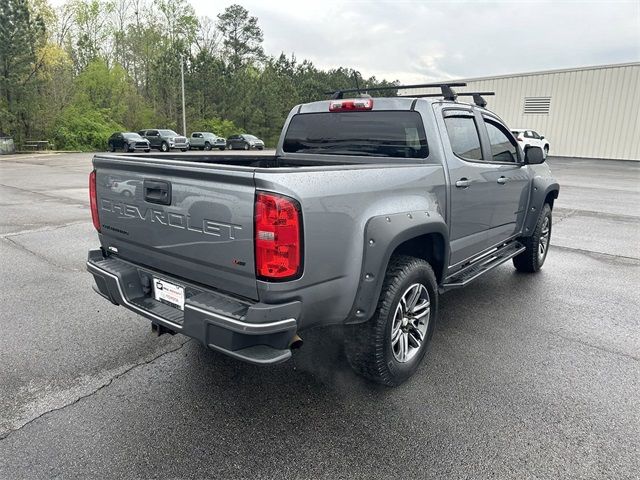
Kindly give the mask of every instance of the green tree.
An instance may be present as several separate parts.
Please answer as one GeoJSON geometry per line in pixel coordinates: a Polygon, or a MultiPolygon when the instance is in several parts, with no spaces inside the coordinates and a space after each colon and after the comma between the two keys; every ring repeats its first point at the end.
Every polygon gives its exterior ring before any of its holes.
{"type": "Polygon", "coordinates": [[[240,5],[235,4],[226,8],[224,12],[218,15],[217,27],[221,33],[224,50],[232,70],[237,70],[241,67],[262,59],[264,54],[262,46],[263,38],[263,32],[259,26],[257,17],[250,16],[248,11],[240,5]]]}
{"type": "Polygon", "coordinates": [[[37,74],[42,65],[38,57],[38,51],[46,41],[46,33],[44,21],[41,15],[31,11],[29,4],[26,0],[3,0],[0,4],[0,99],[0,130],[5,130],[14,135],[19,142],[29,135],[32,123],[32,108],[34,104],[36,91],[37,74]]]}

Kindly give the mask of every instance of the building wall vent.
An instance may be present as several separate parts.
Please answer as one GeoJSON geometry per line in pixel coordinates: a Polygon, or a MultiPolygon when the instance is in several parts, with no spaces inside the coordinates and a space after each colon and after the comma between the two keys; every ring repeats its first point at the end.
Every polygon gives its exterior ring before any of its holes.
{"type": "Polygon", "coordinates": [[[550,110],[551,97],[525,97],[524,102],[524,110],[523,112],[525,115],[530,114],[542,114],[549,115],[550,110]]]}

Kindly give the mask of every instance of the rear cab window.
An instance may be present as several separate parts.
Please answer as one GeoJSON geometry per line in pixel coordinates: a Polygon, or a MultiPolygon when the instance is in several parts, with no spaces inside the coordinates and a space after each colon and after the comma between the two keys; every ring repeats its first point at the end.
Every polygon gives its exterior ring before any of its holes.
{"type": "Polygon", "coordinates": [[[420,159],[428,157],[428,149],[424,127],[420,113],[413,111],[381,111],[326,112],[298,114],[292,117],[284,139],[283,150],[288,153],[302,153],[405,158],[420,159]]]}
{"type": "Polygon", "coordinates": [[[452,150],[457,156],[467,160],[478,161],[483,160],[483,157],[479,134],[474,117],[471,115],[458,114],[453,112],[444,118],[445,123],[452,150]]]}

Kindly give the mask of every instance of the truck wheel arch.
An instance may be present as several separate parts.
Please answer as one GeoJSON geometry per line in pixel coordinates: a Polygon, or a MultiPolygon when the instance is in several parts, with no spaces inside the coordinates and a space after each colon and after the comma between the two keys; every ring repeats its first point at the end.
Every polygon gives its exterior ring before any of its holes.
{"type": "Polygon", "coordinates": [[[552,183],[543,184],[541,180],[535,179],[533,185],[528,212],[523,231],[523,236],[526,237],[532,235],[540,212],[546,203],[548,203],[553,211],[554,201],[558,198],[559,192],[559,184],[554,182],[552,183]]]}
{"type": "Polygon", "coordinates": [[[373,217],[366,223],[364,239],[363,256],[358,288],[354,303],[345,323],[352,324],[367,321],[375,312],[389,262],[393,254],[411,255],[431,262],[439,283],[442,279],[447,267],[449,253],[448,228],[440,214],[422,211],[414,211],[373,217]]]}

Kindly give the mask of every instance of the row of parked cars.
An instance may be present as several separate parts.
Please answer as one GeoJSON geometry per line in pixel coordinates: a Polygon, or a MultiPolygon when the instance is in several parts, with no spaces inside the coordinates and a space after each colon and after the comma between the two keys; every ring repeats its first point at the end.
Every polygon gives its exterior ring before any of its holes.
{"type": "Polygon", "coordinates": [[[210,150],[215,149],[223,150],[228,149],[252,150],[251,149],[263,150],[266,144],[260,139],[250,134],[240,134],[231,136],[226,139],[209,132],[193,132],[189,138],[179,134],[169,129],[147,129],[136,132],[114,132],[108,140],[108,150],[114,152],[118,150],[128,152],[143,151],[148,152],[152,149],[157,149],[163,152],[168,152],[172,150],[179,150],[184,152],[190,149],[210,150]]]}

